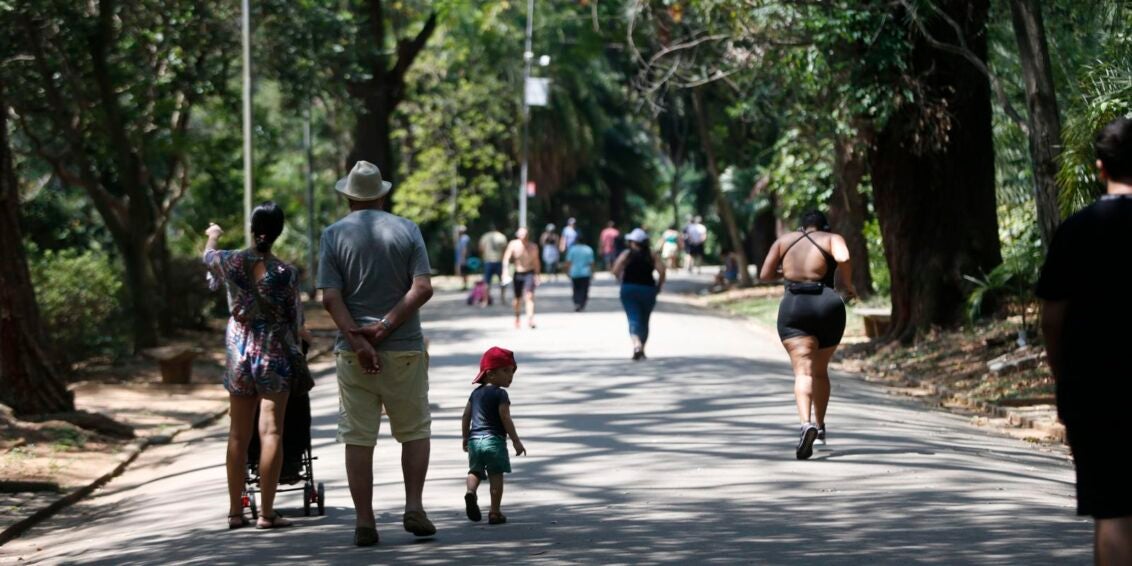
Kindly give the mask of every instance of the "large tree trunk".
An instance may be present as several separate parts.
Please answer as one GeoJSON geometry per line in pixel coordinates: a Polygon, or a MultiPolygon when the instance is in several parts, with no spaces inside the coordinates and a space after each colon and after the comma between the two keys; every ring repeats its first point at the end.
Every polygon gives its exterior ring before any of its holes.
{"type": "MultiPolygon", "coordinates": [[[[379,91],[365,97],[362,112],[357,116],[354,129],[354,145],[347,159],[347,167],[352,168],[357,161],[364,160],[376,164],[380,169],[383,180],[393,182],[396,171],[391,139],[391,119],[396,103],[392,103],[388,92],[379,91]]],[[[395,183],[389,197],[397,188],[395,183]]],[[[392,201],[387,197],[387,205],[392,201]]]]}
{"type": "Polygon", "coordinates": [[[707,120],[703,107],[700,88],[696,86],[693,90],[693,105],[696,118],[698,132],[705,155],[709,174],[711,178],[710,182],[720,216],[725,225],[732,243],[732,248],[737,256],[739,270],[740,284],[744,286],[751,286],[753,282],[749,270],[749,263],[745,243],[729,202],[724,194],[720,185],[720,174],[708,131],[707,120]]]}
{"type": "Polygon", "coordinates": [[[872,296],[872,285],[867,242],[864,235],[864,228],[867,216],[867,201],[859,190],[859,185],[866,172],[869,137],[868,133],[859,129],[857,135],[851,137],[839,136],[835,139],[834,168],[834,191],[829,202],[830,222],[833,230],[843,236],[849,250],[852,281],[859,297],[863,299],[872,296]]]}
{"type": "Polygon", "coordinates": [[[1043,248],[1047,248],[1061,219],[1056,178],[1058,167],[1057,158],[1060,152],[1061,126],[1040,5],[1037,0],[1010,0],[1014,31],[1019,50],[1019,57],[1023,73],[1028,109],[1029,141],[1033,170],[1038,221],[1041,232],[1043,248]]]}
{"type": "MultiPolygon", "coordinates": [[[[960,322],[967,289],[962,276],[986,273],[1002,261],[997,229],[990,94],[988,78],[963,58],[932,48],[922,36],[917,34],[907,73],[921,78],[925,98],[897,109],[878,136],[870,161],[876,213],[880,223],[892,285],[892,327],[885,340],[912,341],[918,332],[932,325],[952,326],[960,322]]],[[[985,61],[987,50],[986,29],[989,0],[948,0],[935,3],[960,26],[970,49],[985,61]]],[[[950,37],[950,26],[937,17],[925,23],[936,37],[950,37]]]]}
{"type": "Polygon", "coordinates": [[[51,356],[43,349],[45,344],[34,291],[27,267],[19,221],[19,200],[17,182],[11,158],[7,124],[8,106],[0,83],[0,401],[12,408],[17,415],[68,412],[74,410],[73,398],[51,361],[51,356]]]}
{"type": "MultiPolygon", "coordinates": [[[[405,92],[405,75],[435,30],[437,22],[437,14],[433,12],[415,37],[410,40],[398,38],[394,29],[392,41],[396,46],[391,50],[387,38],[386,19],[383,0],[366,0],[355,5],[358,10],[358,20],[364,26],[372,45],[367,48],[372,54],[364,64],[370,72],[370,78],[348,84],[349,95],[362,100],[362,110],[355,119],[354,146],[350,152],[346,164],[349,169],[360,159],[375,163],[381,171],[383,179],[392,182],[397,172],[391,136],[391,119],[405,92]],[[391,67],[389,64],[389,52],[396,54],[391,67]]],[[[396,190],[396,183],[386,199],[386,208],[391,209],[393,194],[396,190]]]]}

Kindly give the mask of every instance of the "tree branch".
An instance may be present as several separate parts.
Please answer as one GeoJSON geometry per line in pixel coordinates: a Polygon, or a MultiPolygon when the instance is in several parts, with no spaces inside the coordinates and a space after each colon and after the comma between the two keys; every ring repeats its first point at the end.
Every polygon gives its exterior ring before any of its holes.
{"type": "Polygon", "coordinates": [[[394,104],[401,99],[405,75],[435,30],[437,22],[437,12],[432,12],[421,31],[410,41],[399,41],[397,46],[398,58],[396,63],[391,72],[392,77],[390,81],[394,95],[394,104]]]}
{"type": "Polygon", "coordinates": [[[962,57],[970,63],[982,74],[987,78],[995,94],[996,98],[1006,114],[1025,134],[1029,136],[1029,128],[1028,121],[1023,118],[1011,104],[999,79],[979,57],[967,47],[961,26],[953,19],[933,3],[929,2],[930,7],[956,32],[958,45],[943,42],[932,36],[912,3],[908,0],[899,0],[901,5],[906,9],[922,35],[931,47],[962,57]]]}

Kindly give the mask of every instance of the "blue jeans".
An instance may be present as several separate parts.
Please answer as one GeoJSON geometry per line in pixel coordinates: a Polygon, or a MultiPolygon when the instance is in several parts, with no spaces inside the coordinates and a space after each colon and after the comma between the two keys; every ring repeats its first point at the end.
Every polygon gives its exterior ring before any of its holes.
{"type": "Polygon", "coordinates": [[[649,331],[649,320],[656,303],[657,290],[655,286],[625,283],[621,285],[620,299],[628,319],[630,335],[637,336],[643,345],[647,340],[649,331]]]}

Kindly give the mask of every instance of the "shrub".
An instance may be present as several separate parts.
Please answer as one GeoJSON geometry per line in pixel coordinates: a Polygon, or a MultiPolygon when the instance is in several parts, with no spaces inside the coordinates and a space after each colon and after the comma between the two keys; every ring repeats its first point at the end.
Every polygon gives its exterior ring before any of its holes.
{"type": "Polygon", "coordinates": [[[115,357],[127,351],[129,344],[128,330],[125,326],[122,292],[123,286],[123,271],[119,263],[101,250],[93,249],[82,251],[71,249],[38,253],[33,246],[29,246],[29,266],[39,308],[53,352],[60,356],[63,362],[68,364],[96,355],[108,355],[115,357]]]}

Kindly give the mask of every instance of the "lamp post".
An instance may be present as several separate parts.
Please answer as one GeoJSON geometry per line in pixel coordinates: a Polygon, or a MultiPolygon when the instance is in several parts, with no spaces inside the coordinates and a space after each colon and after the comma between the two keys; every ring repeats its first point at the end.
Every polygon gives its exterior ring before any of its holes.
{"type": "Polygon", "coordinates": [[[528,140],[529,120],[528,85],[531,72],[531,66],[533,57],[532,46],[534,0],[528,0],[526,26],[525,46],[523,55],[524,63],[522,121],[521,162],[519,192],[519,227],[527,227],[527,193],[528,171],[528,140]]]}
{"type": "Polygon", "coordinates": [[[254,244],[251,232],[251,221],[253,193],[253,188],[252,98],[251,48],[250,29],[250,0],[242,0],[241,25],[242,29],[243,89],[243,140],[244,184],[244,199],[245,217],[244,222],[246,246],[250,248],[254,244]]]}

